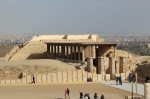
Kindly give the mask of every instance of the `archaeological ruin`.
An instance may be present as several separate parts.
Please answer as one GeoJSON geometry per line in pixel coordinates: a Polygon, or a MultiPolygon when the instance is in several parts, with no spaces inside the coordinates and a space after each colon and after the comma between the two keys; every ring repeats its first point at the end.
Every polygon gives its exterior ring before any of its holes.
{"type": "MultiPolygon", "coordinates": [[[[78,68],[81,70],[70,71],[65,71],[65,75],[64,72],[59,72],[59,74],[56,72],[51,74],[50,77],[54,78],[56,82],[58,81],[62,82],[64,78],[68,81],[74,81],[73,78],[74,76],[74,79],[81,79],[78,81],[83,81],[84,78],[84,82],[87,77],[91,77],[96,80],[93,81],[102,80],[106,80],[115,79],[115,76],[121,74],[123,77],[123,79],[126,79],[128,75],[131,71],[126,65],[125,58],[131,57],[133,56],[124,51],[117,50],[116,48],[118,44],[117,42],[106,42],[100,37],[96,34],[82,34],[78,35],[38,35],[34,36],[31,40],[19,45],[14,46],[14,47],[9,53],[5,54],[7,55],[3,58],[8,61],[19,61],[23,60],[40,59],[49,59],[60,60],[64,62],[72,62],[79,63],[82,65],[78,68]],[[81,68],[83,64],[86,65],[85,68],[81,68]],[[81,74],[77,72],[81,71],[81,74]],[[64,74],[65,76],[62,75],[64,74]]],[[[38,79],[37,78],[37,83],[40,78],[40,81],[41,83],[43,78],[45,82],[49,80],[46,80],[47,76],[43,76],[40,74],[36,74],[38,79]],[[40,75],[42,76],[37,76],[40,75]]],[[[21,75],[27,75],[21,77],[25,77],[26,80],[29,79],[31,80],[31,75],[24,73],[21,75]]],[[[6,81],[8,82],[6,83],[10,82],[12,81],[6,81]]],[[[27,82],[31,82],[29,81],[24,81],[27,82]]],[[[47,75],[49,74],[45,74],[43,75],[47,75]]],[[[2,83],[5,81],[1,81],[2,83]]]]}

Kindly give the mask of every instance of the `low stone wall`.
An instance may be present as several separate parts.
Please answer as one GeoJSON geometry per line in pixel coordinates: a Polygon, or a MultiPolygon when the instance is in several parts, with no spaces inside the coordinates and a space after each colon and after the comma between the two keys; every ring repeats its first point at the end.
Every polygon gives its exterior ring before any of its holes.
{"type": "MultiPolygon", "coordinates": [[[[54,73],[42,74],[34,74],[36,84],[37,83],[47,83],[45,82],[49,83],[48,82],[52,83],[63,82],[86,82],[87,80],[87,78],[91,77],[94,83],[95,82],[102,81],[106,80],[106,81],[110,80],[110,74],[100,74],[90,73],[83,70],[75,70],[77,71],[72,71],[58,72],[54,73]]],[[[23,83],[23,84],[27,83],[31,83],[32,81],[32,75],[26,75],[24,72],[23,77],[22,79],[10,80],[0,80],[0,84],[19,84],[23,83]]]]}

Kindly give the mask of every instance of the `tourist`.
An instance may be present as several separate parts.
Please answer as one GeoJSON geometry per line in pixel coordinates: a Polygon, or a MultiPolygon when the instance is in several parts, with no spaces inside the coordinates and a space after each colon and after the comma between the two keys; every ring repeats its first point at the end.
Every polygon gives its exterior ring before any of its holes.
{"type": "Polygon", "coordinates": [[[68,97],[68,92],[69,91],[65,90],[65,99],[69,98],[68,97]]]}
{"type": "Polygon", "coordinates": [[[68,97],[70,92],[69,90],[68,87],[67,89],[68,97]]]}
{"type": "Polygon", "coordinates": [[[119,79],[119,84],[122,85],[122,76],[120,74],[119,79]]]}
{"type": "Polygon", "coordinates": [[[132,80],[132,74],[130,72],[128,77],[129,81],[130,83],[132,80]]]}
{"type": "Polygon", "coordinates": [[[92,78],[91,77],[89,78],[90,82],[92,82],[92,78]]]}
{"type": "Polygon", "coordinates": [[[90,99],[89,92],[87,95],[88,99],[90,99]]]}
{"type": "Polygon", "coordinates": [[[119,77],[117,75],[116,80],[116,85],[118,85],[118,83],[119,77]]]}
{"type": "Polygon", "coordinates": [[[100,99],[104,99],[104,96],[102,92],[100,99]]]}
{"type": "Polygon", "coordinates": [[[83,99],[83,94],[80,90],[80,99],[83,99]]]}
{"type": "Polygon", "coordinates": [[[33,74],[32,76],[32,83],[36,84],[35,83],[35,78],[33,74]]]}
{"type": "Polygon", "coordinates": [[[94,99],[98,99],[97,93],[94,94],[94,99]]]}
{"type": "Polygon", "coordinates": [[[88,97],[86,93],[84,96],[84,99],[88,99],[88,97]]]}
{"type": "Polygon", "coordinates": [[[147,74],[145,81],[146,84],[149,79],[149,76],[147,74]]]}
{"type": "Polygon", "coordinates": [[[136,80],[136,76],[134,74],[132,77],[132,80],[135,84],[136,80]]]}

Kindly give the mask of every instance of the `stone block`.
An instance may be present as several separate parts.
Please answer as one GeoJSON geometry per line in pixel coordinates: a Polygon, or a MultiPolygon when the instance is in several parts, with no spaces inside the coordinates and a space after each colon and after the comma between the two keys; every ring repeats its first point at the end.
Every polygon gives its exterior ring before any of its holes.
{"type": "Polygon", "coordinates": [[[51,73],[48,73],[47,76],[47,82],[52,82],[52,77],[51,73]]]}
{"type": "Polygon", "coordinates": [[[57,72],[57,80],[58,82],[62,82],[62,72],[57,72]]]}
{"type": "Polygon", "coordinates": [[[87,72],[83,72],[82,76],[83,80],[83,81],[87,81],[87,72]]]}
{"type": "Polygon", "coordinates": [[[92,73],[87,73],[87,77],[90,78],[91,77],[92,79],[92,73]]]}
{"type": "Polygon", "coordinates": [[[67,80],[68,82],[72,82],[72,71],[67,71],[67,80]]]}
{"type": "Polygon", "coordinates": [[[6,80],[6,84],[10,84],[10,80],[6,80]]]}
{"type": "Polygon", "coordinates": [[[57,74],[56,73],[52,73],[52,82],[57,82],[57,74]]]}
{"type": "Polygon", "coordinates": [[[111,80],[115,80],[116,78],[116,74],[111,74],[111,80]]]}
{"type": "Polygon", "coordinates": [[[97,77],[98,81],[103,81],[104,79],[103,78],[103,74],[97,74],[98,79],[97,77]]]}
{"type": "Polygon", "coordinates": [[[24,72],[21,73],[21,78],[25,78],[26,77],[26,73],[24,72]]]}
{"type": "Polygon", "coordinates": [[[18,79],[14,82],[18,83],[21,83],[21,79],[18,79]]]}
{"type": "Polygon", "coordinates": [[[73,82],[77,82],[77,71],[73,71],[72,73],[73,77],[73,82]]]}
{"type": "Polygon", "coordinates": [[[26,76],[27,80],[26,82],[29,83],[33,82],[32,81],[32,76],[30,75],[28,75],[26,76]]]}
{"type": "Polygon", "coordinates": [[[93,66],[88,69],[90,69],[90,73],[96,73],[96,67],[93,66]]]}
{"type": "Polygon", "coordinates": [[[67,82],[67,72],[62,72],[62,76],[63,75],[62,77],[63,79],[62,78],[63,82],[67,82]]]}
{"type": "MultiPolygon", "coordinates": [[[[42,79],[41,74],[37,74],[35,80],[36,78],[37,83],[41,83],[42,81],[42,79]]],[[[35,75],[34,74],[34,76],[35,76],[35,75]]]]}
{"type": "Polygon", "coordinates": [[[27,83],[27,81],[26,77],[24,77],[21,79],[21,83],[27,83]]]}
{"type": "Polygon", "coordinates": [[[6,80],[0,80],[1,85],[2,84],[5,84],[6,82],[6,80]]]}
{"type": "Polygon", "coordinates": [[[82,76],[82,71],[78,70],[80,71],[77,71],[77,81],[80,81],[78,82],[83,81],[82,76]]]}
{"type": "Polygon", "coordinates": [[[110,74],[105,74],[104,77],[105,82],[106,81],[110,81],[110,74]]]}
{"type": "Polygon", "coordinates": [[[47,80],[46,81],[46,77],[47,79],[46,74],[42,74],[41,77],[42,75],[42,82],[46,82],[47,80]]]}
{"type": "Polygon", "coordinates": [[[96,82],[97,80],[97,74],[92,74],[93,82],[96,82]]]}
{"type": "Polygon", "coordinates": [[[16,83],[15,80],[10,80],[11,85],[12,84],[16,83]]]}

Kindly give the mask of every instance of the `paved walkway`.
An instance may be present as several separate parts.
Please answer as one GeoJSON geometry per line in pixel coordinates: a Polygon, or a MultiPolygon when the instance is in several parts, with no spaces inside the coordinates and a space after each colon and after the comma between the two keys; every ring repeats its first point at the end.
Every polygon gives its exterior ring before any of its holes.
{"type": "MultiPolygon", "coordinates": [[[[122,85],[116,85],[116,82],[114,81],[106,81],[104,82],[100,82],[105,85],[106,85],[117,88],[123,90],[131,92],[132,90],[132,83],[125,82],[124,81],[122,85]]],[[[137,84],[137,92],[139,95],[143,95],[144,97],[144,85],[142,84],[137,84]]],[[[136,93],[135,84],[134,82],[133,85],[133,92],[136,93]]]]}

